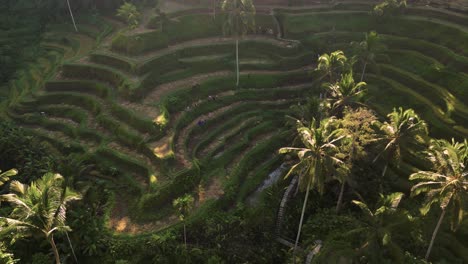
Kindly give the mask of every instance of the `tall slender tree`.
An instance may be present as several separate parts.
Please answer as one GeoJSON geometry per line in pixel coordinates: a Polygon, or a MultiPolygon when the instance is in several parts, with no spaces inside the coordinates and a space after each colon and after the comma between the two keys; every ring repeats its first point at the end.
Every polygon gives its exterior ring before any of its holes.
{"type": "Polygon", "coordinates": [[[328,95],[327,101],[327,105],[329,109],[330,115],[334,115],[340,117],[342,116],[345,107],[362,106],[364,105],[360,102],[367,91],[365,86],[368,85],[364,82],[355,83],[352,72],[348,72],[350,73],[343,74],[338,82],[333,83],[324,83],[324,86],[328,95]]]}
{"type": "Polygon", "coordinates": [[[345,235],[351,235],[355,234],[364,235],[365,239],[358,253],[359,255],[364,254],[370,257],[370,263],[378,263],[379,260],[382,260],[383,248],[388,248],[388,253],[395,263],[403,263],[404,254],[402,250],[398,245],[392,241],[392,235],[396,232],[402,232],[405,227],[409,233],[410,226],[409,223],[411,219],[409,215],[406,211],[398,209],[398,207],[403,197],[403,193],[393,193],[385,196],[381,194],[375,210],[373,211],[363,202],[355,200],[351,201],[362,210],[363,214],[364,226],[350,231],[345,235]]]}
{"type": "Polygon", "coordinates": [[[383,134],[382,141],[383,139],[385,147],[382,152],[379,153],[374,160],[375,161],[384,154],[385,160],[385,164],[381,176],[381,190],[382,188],[382,182],[385,176],[389,164],[392,160],[398,165],[401,159],[401,151],[402,145],[409,149],[410,149],[426,142],[428,134],[427,124],[411,109],[404,110],[400,107],[398,110],[394,109],[389,115],[388,113],[389,122],[385,122],[380,129],[383,134]]]}
{"type": "Polygon", "coordinates": [[[178,210],[179,214],[179,219],[183,222],[184,234],[184,241],[185,247],[187,247],[186,230],[186,225],[185,220],[188,214],[191,210],[193,208],[194,198],[189,194],[187,194],[183,196],[178,198],[173,201],[173,206],[178,210]]]}
{"type": "Polygon", "coordinates": [[[328,76],[329,80],[328,79],[329,83],[335,83],[342,72],[345,68],[346,64],[348,60],[343,51],[338,50],[329,54],[325,54],[321,55],[318,59],[317,66],[316,70],[324,73],[324,76],[328,76]]]}
{"type": "Polygon", "coordinates": [[[451,228],[454,232],[462,221],[465,213],[463,208],[467,201],[468,195],[468,141],[465,139],[463,143],[455,142],[452,138],[452,143],[445,140],[432,140],[430,146],[428,153],[428,158],[433,166],[433,171],[420,171],[410,175],[410,180],[415,180],[420,182],[412,187],[412,197],[424,192],[426,196],[426,201],[424,205],[421,209],[421,214],[426,215],[433,205],[438,203],[442,211],[436,226],[433,232],[430,243],[424,259],[428,260],[436,237],[447,210],[451,209],[452,216],[451,223],[451,228]]]}
{"type": "Polygon", "coordinates": [[[383,50],[385,46],[382,43],[379,35],[374,31],[365,34],[365,39],[361,42],[352,42],[351,45],[357,58],[361,63],[363,68],[362,69],[360,80],[361,82],[364,80],[364,76],[366,71],[367,65],[370,64],[376,65],[375,59],[377,54],[383,50]]]}
{"type": "Polygon", "coordinates": [[[64,179],[60,174],[46,173],[43,177],[34,182],[29,186],[16,181],[10,183],[11,194],[0,195],[0,201],[8,202],[13,206],[13,210],[8,217],[0,217],[3,224],[0,229],[0,234],[5,235],[11,235],[14,241],[19,238],[32,236],[36,234],[44,237],[50,244],[55,257],[56,264],[60,264],[60,258],[58,250],[54,240],[54,234],[58,232],[64,232],[72,230],[66,224],[66,207],[69,202],[80,199],[79,195],[68,188],[63,186],[64,179]]]}
{"type": "Polygon", "coordinates": [[[295,258],[295,254],[300,237],[304,215],[307,204],[309,193],[311,188],[316,189],[321,195],[324,191],[324,185],[327,179],[335,172],[337,167],[343,165],[343,161],[336,157],[339,149],[336,143],[344,137],[338,135],[338,131],[333,129],[333,124],[334,120],[330,119],[323,119],[318,126],[315,120],[312,121],[310,127],[306,127],[299,121],[297,121],[297,131],[302,142],[303,147],[285,147],[280,149],[278,153],[292,153],[298,156],[299,161],[291,168],[286,177],[293,174],[298,174],[300,178],[299,183],[300,188],[306,192],[294,248],[293,258],[295,258]]]}
{"type": "Polygon", "coordinates": [[[239,86],[239,38],[248,32],[255,30],[255,16],[256,12],[255,7],[252,0],[224,0],[222,3],[222,11],[226,13],[227,17],[223,27],[224,33],[230,35],[234,35],[236,43],[236,85],[239,86]]]}

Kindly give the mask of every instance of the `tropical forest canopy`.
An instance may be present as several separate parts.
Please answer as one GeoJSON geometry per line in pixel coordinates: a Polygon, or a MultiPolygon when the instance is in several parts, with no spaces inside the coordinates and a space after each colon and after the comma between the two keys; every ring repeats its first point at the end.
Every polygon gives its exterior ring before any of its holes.
{"type": "Polygon", "coordinates": [[[0,8],[0,263],[423,263],[468,263],[468,221],[466,216],[468,187],[468,7],[463,1],[347,0],[336,1],[258,0],[140,1],[3,0],[0,8]]]}

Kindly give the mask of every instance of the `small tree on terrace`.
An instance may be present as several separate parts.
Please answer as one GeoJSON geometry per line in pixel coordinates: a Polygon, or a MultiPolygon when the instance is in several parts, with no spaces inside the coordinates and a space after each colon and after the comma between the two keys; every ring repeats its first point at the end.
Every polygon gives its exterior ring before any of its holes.
{"type": "Polygon", "coordinates": [[[365,72],[368,64],[376,65],[375,58],[377,54],[383,50],[385,46],[381,42],[379,35],[374,31],[369,32],[371,33],[366,33],[364,41],[360,42],[352,42],[351,45],[353,48],[357,58],[363,66],[361,75],[360,80],[362,82],[364,78],[365,72]]]}
{"type": "Polygon", "coordinates": [[[239,38],[250,30],[251,31],[255,30],[255,15],[256,11],[254,6],[252,0],[224,0],[222,4],[222,11],[227,13],[227,17],[223,28],[225,34],[234,35],[236,42],[236,85],[239,86],[239,38]]]}
{"type": "Polygon", "coordinates": [[[125,2],[117,11],[117,16],[122,18],[126,20],[129,28],[133,29],[137,28],[139,24],[140,14],[138,11],[136,6],[131,3],[127,2],[125,2]]]}
{"type": "Polygon", "coordinates": [[[179,219],[183,222],[184,234],[184,241],[185,247],[187,246],[186,237],[186,228],[185,219],[186,217],[193,207],[194,199],[190,194],[187,194],[183,196],[178,198],[173,201],[173,206],[178,210],[179,214],[179,219]]]}
{"type": "Polygon", "coordinates": [[[468,196],[468,141],[465,139],[463,143],[457,143],[453,139],[451,143],[445,140],[432,140],[430,146],[428,153],[428,157],[432,164],[434,169],[433,171],[421,171],[411,174],[410,180],[419,180],[420,182],[413,186],[412,191],[413,196],[417,195],[421,193],[425,193],[427,198],[425,204],[420,210],[423,215],[427,214],[434,204],[438,203],[442,211],[439,220],[433,232],[431,240],[425,256],[426,261],[429,258],[436,236],[445,216],[447,209],[451,209],[452,216],[451,223],[451,228],[454,232],[462,221],[465,213],[464,208],[466,204],[468,196]]]}

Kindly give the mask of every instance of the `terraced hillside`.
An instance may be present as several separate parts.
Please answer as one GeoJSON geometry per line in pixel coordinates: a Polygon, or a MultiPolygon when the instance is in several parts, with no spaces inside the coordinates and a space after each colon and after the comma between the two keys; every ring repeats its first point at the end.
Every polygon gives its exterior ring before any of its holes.
{"type": "MultiPolygon", "coordinates": [[[[122,29],[120,24],[112,20],[104,20],[101,27],[81,25],[81,33],[62,33],[58,27],[47,38],[45,45],[61,57],[53,64],[61,66],[40,89],[32,89],[27,92],[18,91],[9,109],[8,116],[51,145],[63,155],[78,155],[109,170],[87,176],[90,180],[99,176],[115,185],[115,202],[109,223],[116,231],[136,233],[163,228],[176,221],[171,204],[173,199],[185,193],[194,191],[198,193],[197,208],[229,207],[236,202],[243,202],[282,161],[274,153],[290,141],[292,134],[284,124],[291,105],[303,103],[307,96],[320,94],[319,75],[313,72],[316,57],[324,52],[347,48],[350,41],[362,41],[365,32],[375,30],[381,35],[388,48],[365,77],[369,85],[369,102],[382,116],[398,105],[413,108],[428,121],[434,135],[441,137],[466,137],[468,133],[468,15],[428,8],[412,7],[401,17],[378,21],[367,13],[371,7],[368,3],[351,4],[339,3],[335,5],[322,5],[293,9],[258,7],[257,32],[246,35],[240,42],[241,86],[236,88],[234,78],[235,53],[233,39],[222,36],[223,15],[212,16],[210,10],[200,9],[170,13],[165,20],[158,17],[148,18],[146,26],[130,32],[122,29]],[[109,36],[111,27],[120,29],[109,36]]],[[[408,170],[414,169],[408,160],[408,170]]]]}

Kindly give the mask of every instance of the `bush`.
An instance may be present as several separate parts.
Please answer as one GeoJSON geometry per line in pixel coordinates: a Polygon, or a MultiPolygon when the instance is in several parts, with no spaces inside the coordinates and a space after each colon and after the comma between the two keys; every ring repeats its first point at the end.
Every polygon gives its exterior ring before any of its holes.
{"type": "Polygon", "coordinates": [[[8,169],[14,168],[18,169],[20,178],[22,183],[29,183],[40,177],[45,173],[51,171],[55,171],[59,157],[54,157],[51,151],[35,137],[33,137],[25,130],[11,123],[4,122],[0,122],[0,154],[0,168],[3,172],[8,169]]]}

